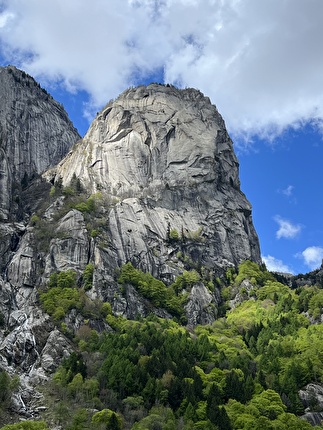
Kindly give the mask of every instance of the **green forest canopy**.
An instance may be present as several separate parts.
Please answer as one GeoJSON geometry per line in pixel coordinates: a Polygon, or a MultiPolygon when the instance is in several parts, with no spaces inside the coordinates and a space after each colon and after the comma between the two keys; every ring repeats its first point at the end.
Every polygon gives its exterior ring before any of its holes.
{"type": "MultiPolygon", "coordinates": [[[[58,423],[68,430],[100,428],[144,430],[149,429],[174,430],[178,429],[189,430],[267,429],[292,430],[313,429],[309,423],[298,417],[304,413],[304,406],[299,399],[298,390],[310,382],[323,383],[323,324],[312,324],[313,319],[320,317],[323,304],[321,287],[313,285],[292,289],[276,280],[269,272],[251,262],[243,262],[237,272],[230,270],[227,275],[227,285],[221,287],[227,301],[239,292],[242,302],[211,325],[199,326],[189,330],[182,325],[178,319],[172,320],[161,319],[153,315],[133,321],[114,316],[109,311],[104,315],[115,332],[99,334],[89,327],[80,329],[73,340],[78,350],[65,360],[55,374],[47,394],[62,400],[56,403],[47,418],[58,423]],[[244,279],[249,279],[249,289],[245,287],[244,279]]],[[[168,286],[128,265],[121,273],[119,283],[131,282],[160,304],[165,304],[171,295],[177,297],[175,285],[164,297],[154,292],[145,292],[148,287],[165,293],[168,286]]],[[[77,289],[71,273],[61,277],[62,285],[58,286],[59,278],[52,279],[52,289],[59,288],[62,293],[67,289],[77,289]]],[[[62,294],[68,310],[72,299],[74,307],[83,306],[76,297],[62,294]]],[[[28,421],[29,427],[3,427],[3,429],[47,429],[41,421],[34,426],[28,421]]],[[[180,281],[179,290],[189,289],[189,279],[180,281]]],[[[44,307],[53,300],[44,294],[41,298],[44,307]]],[[[319,409],[313,398],[312,412],[319,409]]]]}

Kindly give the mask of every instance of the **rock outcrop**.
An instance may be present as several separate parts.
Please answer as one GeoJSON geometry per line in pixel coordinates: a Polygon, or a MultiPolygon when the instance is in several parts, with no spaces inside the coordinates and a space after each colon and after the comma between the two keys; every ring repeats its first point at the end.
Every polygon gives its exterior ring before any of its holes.
{"type": "Polygon", "coordinates": [[[299,391],[299,396],[305,408],[305,413],[303,416],[303,418],[310,422],[314,426],[320,426],[323,421],[323,386],[318,384],[312,383],[306,385],[303,389],[299,391]]]}

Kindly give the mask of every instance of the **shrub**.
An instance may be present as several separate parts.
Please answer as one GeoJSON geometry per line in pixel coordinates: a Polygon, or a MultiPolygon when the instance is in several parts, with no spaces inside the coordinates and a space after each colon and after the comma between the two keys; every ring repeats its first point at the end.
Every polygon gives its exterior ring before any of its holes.
{"type": "Polygon", "coordinates": [[[178,241],[180,238],[178,231],[175,229],[171,229],[169,232],[169,239],[172,241],[178,241]]]}

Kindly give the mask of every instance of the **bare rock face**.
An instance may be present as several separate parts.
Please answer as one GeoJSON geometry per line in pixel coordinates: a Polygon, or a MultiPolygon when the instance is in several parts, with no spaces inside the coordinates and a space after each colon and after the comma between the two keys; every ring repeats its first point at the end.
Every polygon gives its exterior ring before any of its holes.
{"type": "Polygon", "coordinates": [[[217,314],[217,305],[220,298],[215,295],[210,293],[210,291],[205,287],[203,283],[198,283],[192,287],[188,301],[185,307],[187,315],[187,325],[193,327],[199,324],[212,324],[216,318],[217,314]]]}
{"type": "Polygon", "coordinates": [[[54,272],[59,272],[71,269],[74,269],[83,271],[88,262],[90,245],[88,234],[82,213],[76,210],[71,210],[61,219],[55,231],[56,238],[53,239],[50,244],[50,248],[46,262],[46,273],[50,274],[54,272]]]}
{"type": "Polygon", "coordinates": [[[22,190],[27,188],[30,181],[35,175],[39,175],[62,159],[69,149],[80,137],[78,133],[68,118],[64,108],[58,103],[28,75],[12,66],[0,68],[0,200],[0,216],[3,221],[11,218],[23,217],[22,210],[21,194],[22,190]]]}
{"type": "Polygon", "coordinates": [[[199,265],[222,268],[237,264],[247,258],[260,263],[259,242],[252,223],[250,204],[240,189],[238,165],[231,140],[226,131],[224,122],[217,110],[203,94],[193,89],[179,90],[173,87],[153,84],[128,90],[106,106],[93,122],[87,134],[55,169],[46,173],[48,179],[61,180],[65,187],[76,176],[90,193],[99,192],[110,195],[117,203],[108,215],[108,222],[117,260],[120,264],[131,261],[143,269],[165,279],[173,274],[175,256],[182,252],[182,257],[199,265]]]}

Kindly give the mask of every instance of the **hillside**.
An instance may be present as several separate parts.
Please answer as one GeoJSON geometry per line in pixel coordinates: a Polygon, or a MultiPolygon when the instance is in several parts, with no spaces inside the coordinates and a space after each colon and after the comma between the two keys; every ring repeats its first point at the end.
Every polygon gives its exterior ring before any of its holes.
{"type": "Polygon", "coordinates": [[[2,191],[0,306],[0,347],[1,425],[26,420],[21,425],[2,428],[77,429],[207,429],[288,428],[307,429],[320,422],[322,373],[320,337],[321,317],[321,271],[293,278],[269,273],[261,263],[259,241],[253,225],[251,205],[240,188],[238,162],[223,120],[215,106],[199,91],[154,84],[129,89],[107,104],[94,120],[85,136],[81,139],[62,108],[28,75],[10,66],[0,70],[1,90],[5,96],[0,117],[2,133],[2,191]]]}

